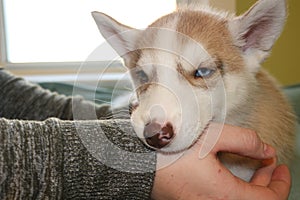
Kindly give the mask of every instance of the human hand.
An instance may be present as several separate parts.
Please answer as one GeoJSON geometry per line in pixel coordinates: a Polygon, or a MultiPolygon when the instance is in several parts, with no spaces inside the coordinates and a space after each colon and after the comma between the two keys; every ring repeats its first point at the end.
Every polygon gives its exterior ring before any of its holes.
{"type": "MultiPolygon", "coordinates": [[[[203,159],[199,160],[199,150],[202,144],[199,140],[195,145],[184,153],[184,155],[171,165],[157,171],[152,192],[152,198],[156,200],[165,199],[163,200],[183,199],[187,199],[191,200],[196,199],[250,199],[279,200],[287,199],[289,194],[291,182],[290,174],[288,168],[283,165],[276,167],[275,150],[268,145],[263,143],[253,131],[246,129],[225,125],[218,141],[210,153],[203,159]],[[234,153],[256,159],[266,160],[266,166],[261,168],[256,171],[251,181],[248,183],[234,176],[218,159],[217,153],[222,151],[234,153]]],[[[220,126],[217,123],[210,126],[220,126]]]]}

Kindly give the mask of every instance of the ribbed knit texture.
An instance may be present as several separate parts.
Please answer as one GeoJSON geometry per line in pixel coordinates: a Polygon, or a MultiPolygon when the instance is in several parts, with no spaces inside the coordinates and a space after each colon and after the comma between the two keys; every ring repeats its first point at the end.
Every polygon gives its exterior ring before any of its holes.
{"type": "Polygon", "coordinates": [[[46,198],[54,199],[62,196],[62,182],[63,178],[62,174],[63,160],[63,150],[62,137],[57,129],[56,123],[52,122],[40,123],[31,122],[9,121],[1,118],[0,123],[1,130],[0,133],[0,185],[0,199],[48,199],[46,198]]]}
{"type": "MultiPolygon", "coordinates": [[[[64,96],[52,93],[0,70],[0,117],[11,118],[12,120],[0,118],[0,199],[134,199],[149,199],[153,183],[156,163],[156,157],[155,153],[147,149],[134,134],[129,120],[105,120],[65,121],[54,118],[46,119],[50,117],[58,117],[64,119],[72,119],[72,99],[64,96]],[[45,121],[29,121],[13,120],[12,118],[21,119],[41,120],[48,119],[45,121]]],[[[88,111],[96,110],[97,116],[101,118],[101,112],[105,115],[109,112],[109,108],[94,105],[79,98],[75,98],[77,110],[88,111]]]]}

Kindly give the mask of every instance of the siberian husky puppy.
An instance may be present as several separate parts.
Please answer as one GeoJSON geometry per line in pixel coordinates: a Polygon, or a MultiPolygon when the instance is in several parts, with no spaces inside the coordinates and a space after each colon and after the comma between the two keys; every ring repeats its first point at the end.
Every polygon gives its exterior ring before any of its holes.
{"type": "MultiPolygon", "coordinates": [[[[130,71],[136,90],[138,105],[132,112],[131,118],[133,126],[138,136],[150,147],[165,153],[172,153],[181,152],[191,146],[200,136],[211,121],[222,122],[255,130],[264,142],[272,145],[276,148],[279,163],[288,163],[293,152],[294,144],[294,116],[292,111],[275,80],[261,67],[261,63],[267,58],[273,45],[281,33],[286,20],[287,10],[285,0],[260,0],[241,16],[237,16],[223,12],[219,12],[211,8],[198,6],[188,6],[177,10],[156,20],[144,30],[135,29],[124,25],[103,13],[93,12],[92,14],[102,35],[123,59],[125,64],[130,71]]],[[[259,162],[248,158],[244,158],[224,152],[219,157],[227,167],[236,175],[245,180],[250,180],[254,170],[260,166],[259,162]]]]}

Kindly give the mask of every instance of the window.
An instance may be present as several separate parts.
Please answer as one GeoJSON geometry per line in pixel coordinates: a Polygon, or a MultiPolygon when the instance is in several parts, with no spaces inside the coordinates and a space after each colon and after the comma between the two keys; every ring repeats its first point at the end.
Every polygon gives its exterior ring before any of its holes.
{"type": "MultiPolygon", "coordinates": [[[[0,0],[0,65],[5,67],[15,74],[24,77],[30,81],[37,82],[62,82],[73,83],[78,80],[78,70],[94,50],[100,45],[105,43],[91,15],[91,11],[98,11],[103,12],[111,16],[120,22],[138,28],[144,28],[150,23],[160,16],[173,11],[176,7],[176,0],[66,0],[0,0]]],[[[81,82],[86,83],[95,82],[99,81],[99,68],[103,69],[106,74],[104,82],[111,86],[120,76],[124,70],[119,61],[111,63],[107,58],[112,56],[104,56],[99,54],[95,63],[89,64],[85,67],[84,74],[80,78],[81,82]],[[109,71],[105,68],[110,64],[109,71]]],[[[109,48],[106,52],[114,52],[109,45],[105,45],[109,48]]]]}
{"type": "Polygon", "coordinates": [[[6,39],[7,61],[14,63],[53,62],[71,62],[84,61],[91,52],[100,44],[104,41],[99,32],[90,13],[96,10],[106,13],[121,22],[139,28],[144,28],[156,18],[174,10],[176,6],[176,0],[166,0],[162,1],[158,0],[99,0],[3,0],[5,32],[6,39]]]}

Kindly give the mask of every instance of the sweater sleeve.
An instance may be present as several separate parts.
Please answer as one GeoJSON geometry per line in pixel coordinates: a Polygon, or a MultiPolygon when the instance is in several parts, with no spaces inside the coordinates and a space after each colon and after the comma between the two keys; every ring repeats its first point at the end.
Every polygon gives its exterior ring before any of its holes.
{"type": "Polygon", "coordinates": [[[111,114],[110,107],[107,105],[102,105],[100,106],[84,100],[80,97],[67,97],[64,95],[60,95],[46,90],[35,84],[30,83],[22,78],[16,77],[3,69],[0,69],[0,116],[9,119],[43,120],[52,117],[67,120],[72,120],[74,117],[74,111],[78,120],[87,119],[108,118],[111,114]]]}
{"type": "Polygon", "coordinates": [[[137,199],[150,199],[150,195],[154,178],[156,157],[155,153],[145,148],[138,138],[134,137],[130,122],[126,120],[114,120],[103,121],[99,120],[91,121],[63,121],[53,118],[43,122],[0,119],[0,199],[126,199],[134,200],[137,199]]]}

